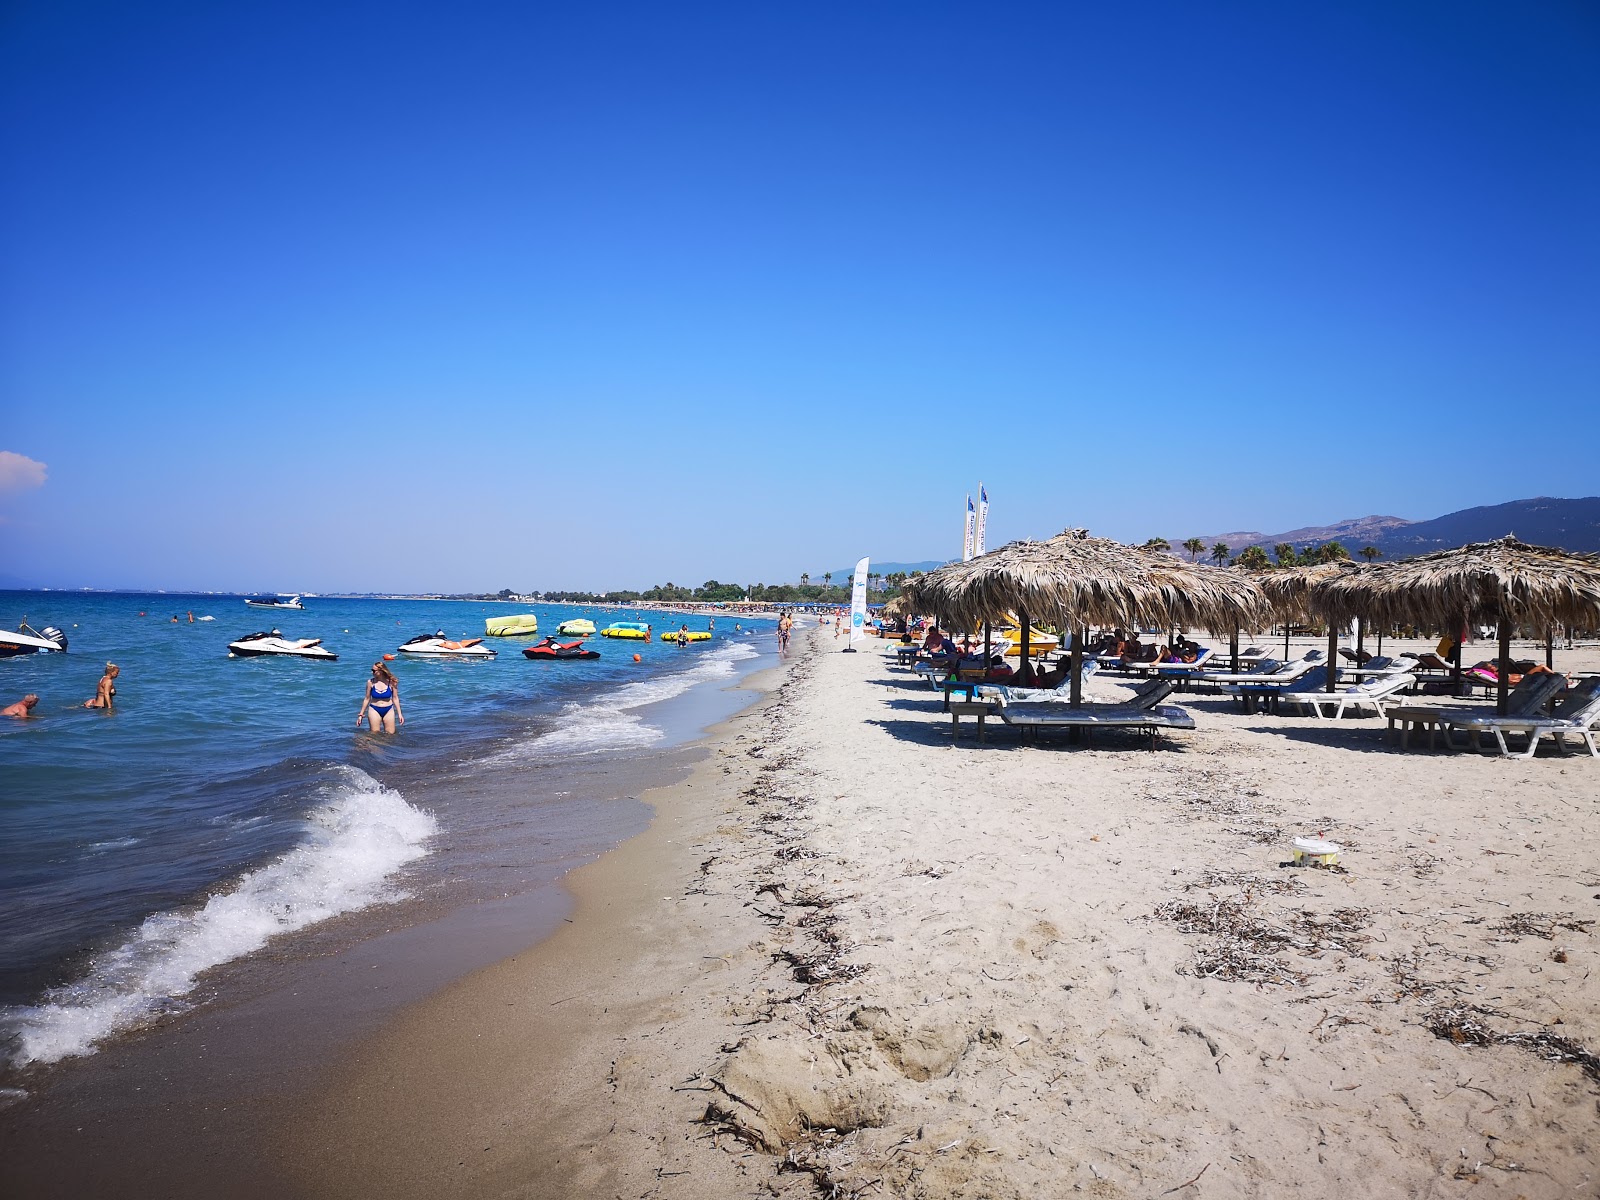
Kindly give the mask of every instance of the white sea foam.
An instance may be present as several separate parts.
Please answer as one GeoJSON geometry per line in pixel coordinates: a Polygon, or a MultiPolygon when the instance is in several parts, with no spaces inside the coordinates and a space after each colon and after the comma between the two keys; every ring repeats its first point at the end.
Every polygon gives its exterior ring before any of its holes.
{"type": "Polygon", "coordinates": [[[129,836],[100,842],[92,843],[87,848],[89,852],[96,854],[104,853],[112,850],[128,848],[140,843],[141,839],[137,837],[129,836]]]}
{"type": "MultiPolygon", "coordinates": [[[[704,654],[692,668],[626,684],[591,700],[567,704],[560,713],[558,726],[521,745],[496,756],[488,761],[504,762],[559,755],[563,757],[645,747],[661,740],[666,735],[633,711],[680,696],[698,685],[736,676],[739,663],[758,656],[759,652],[745,642],[731,642],[704,654]]],[[[685,649],[682,654],[698,654],[703,652],[685,649]]]]}
{"type": "Polygon", "coordinates": [[[82,980],[51,990],[37,1006],[11,1008],[0,1014],[10,1060],[16,1064],[45,1063],[92,1052],[98,1041],[172,1009],[193,989],[201,972],[255,951],[278,935],[400,895],[385,881],[399,867],[426,854],[425,841],[437,828],[433,818],[356,768],[344,767],[326,802],[309,814],[306,839],[280,857],[238,879],[230,890],[216,892],[196,909],[154,914],[125,942],[95,959],[82,980]]]}

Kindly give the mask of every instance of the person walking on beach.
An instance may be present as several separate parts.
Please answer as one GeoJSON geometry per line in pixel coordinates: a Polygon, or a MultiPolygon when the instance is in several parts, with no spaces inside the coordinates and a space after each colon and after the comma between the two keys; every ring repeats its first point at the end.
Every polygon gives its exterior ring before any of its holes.
{"type": "Polygon", "coordinates": [[[82,705],[88,709],[111,709],[116,692],[115,682],[120,674],[120,668],[115,664],[107,662],[102,676],[98,682],[95,696],[82,705]]]}
{"type": "Polygon", "coordinates": [[[385,664],[380,661],[373,664],[371,677],[366,686],[363,702],[357,718],[357,726],[366,717],[371,733],[381,730],[394,735],[399,724],[405,724],[399,700],[397,679],[385,664]]]}
{"type": "Polygon", "coordinates": [[[39,696],[33,692],[22,697],[19,701],[0,710],[0,716],[10,717],[20,719],[29,719],[32,715],[32,709],[39,703],[39,696]]]}
{"type": "Polygon", "coordinates": [[[780,653],[786,652],[789,645],[792,623],[790,615],[786,612],[780,615],[777,627],[777,634],[780,653]]]}

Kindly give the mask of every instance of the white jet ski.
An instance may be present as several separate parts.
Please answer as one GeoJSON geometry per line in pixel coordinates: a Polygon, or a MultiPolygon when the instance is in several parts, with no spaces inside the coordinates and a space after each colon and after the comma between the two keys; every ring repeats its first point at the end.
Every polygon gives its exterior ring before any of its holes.
{"type": "Polygon", "coordinates": [[[410,639],[398,647],[399,652],[412,656],[425,657],[467,659],[494,659],[498,652],[481,644],[482,638],[447,639],[442,630],[432,634],[424,634],[410,639]]]}
{"type": "Polygon", "coordinates": [[[0,658],[11,657],[29,654],[67,651],[67,636],[60,630],[49,625],[37,631],[25,623],[19,627],[19,632],[0,630],[0,658]]]}
{"type": "Polygon", "coordinates": [[[331,661],[337,660],[337,655],[322,646],[321,639],[285,639],[278,629],[267,632],[252,633],[229,644],[230,657],[288,656],[331,661]]]}
{"type": "Polygon", "coordinates": [[[247,606],[258,608],[294,610],[304,611],[304,606],[299,595],[282,595],[269,599],[262,599],[248,598],[244,601],[247,606]]]}

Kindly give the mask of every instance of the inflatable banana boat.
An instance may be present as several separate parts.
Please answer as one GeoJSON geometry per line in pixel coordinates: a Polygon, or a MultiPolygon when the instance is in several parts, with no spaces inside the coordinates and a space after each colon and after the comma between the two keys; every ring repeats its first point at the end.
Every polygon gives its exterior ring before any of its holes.
{"type": "Polygon", "coordinates": [[[538,620],[536,614],[522,614],[510,616],[487,618],[484,622],[487,636],[511,637],[531,635],[538,631],[538,620]]]}

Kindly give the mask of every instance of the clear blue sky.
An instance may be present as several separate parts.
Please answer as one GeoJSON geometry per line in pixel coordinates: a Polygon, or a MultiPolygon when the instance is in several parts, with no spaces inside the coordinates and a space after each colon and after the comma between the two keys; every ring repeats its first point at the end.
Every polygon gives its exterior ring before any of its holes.
{"type": "Polygon", "coordinates": [[[1598,490],[1593,418],[1600,390],[1600,10],[1590,3],[752,4],[100,3],[12,0],[0,10],[0,448],[45,466],[0,473],[0,574],[47,585],[446,590],[774,581],[871,555],[904,561],[957,554],[964,495],[983,478],[993,496],[990,544],[1079,524],[1120,539],[1309,524],[1377,512],[1422,519],[1471,504],[1598,490]]]}

